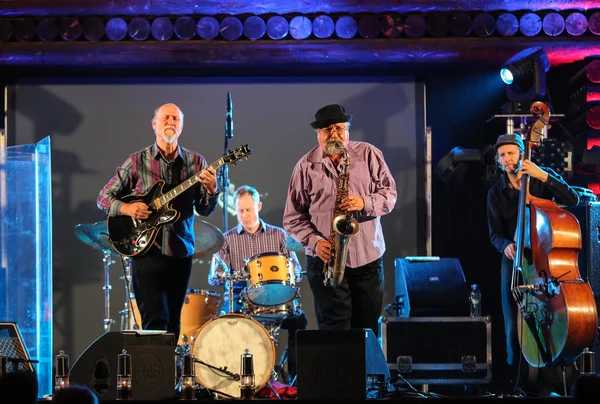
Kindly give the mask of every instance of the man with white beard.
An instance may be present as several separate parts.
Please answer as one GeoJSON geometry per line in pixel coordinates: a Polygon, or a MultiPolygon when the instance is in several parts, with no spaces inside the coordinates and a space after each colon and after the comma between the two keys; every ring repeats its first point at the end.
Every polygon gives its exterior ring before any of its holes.
{"type": "Polygon", "coordinates": [[[163,330],[175,334],[175,340],[179,339],[181,310],[185,299],[190,278],[195,241],[194,228],[194,208],[199,215],[208,216],[214,212],[217,202],[218,193],[215,170],[209,166],[202,155],[179,146],[178,139],[182,132],[184,117],[182,112],[175,104],[167,103],[156,109],[151,123],[156,139],[155,143],[130,155],[100,192],[97,201],[97,207],[110,216],[126,215],[136,219],[147,219],[151,213],[144,201],[125,203],[120,199],[131,194],[145,195],[158,180],[165,182],[162,193],[166,193],[198,172],[198,182],[172,200],[172,207],[181,214],[177,220],[162,226],[152,246],[143,254],[133,257],[132,274],[132,285],[141,318],[142,329],[163,330]]]}

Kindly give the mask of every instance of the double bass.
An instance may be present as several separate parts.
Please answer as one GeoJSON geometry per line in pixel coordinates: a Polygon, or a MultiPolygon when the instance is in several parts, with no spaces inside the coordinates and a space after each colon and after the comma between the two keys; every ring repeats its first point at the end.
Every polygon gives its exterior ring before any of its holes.
{"type": "MultiPolygon", "coordinates": [[[[597,309],[591,286],[581,278],[578,266],[578,254],[582,247],[581,229],[576,217],[550,200],[534,197],[529,192],[529,175],[522,175],[515,240],[516,253],[513,265],[511,291],[518,308],[518,336],[523,356],[531,366],[539,368],[551,365],[564,365],[571,362],[587,347],[592,347],[598,331],[597,309]]],[[[532,115],[540,117],[532,126],[525,142],[524,159],[531,159],[532,147],[538,146],[543,138],[550,116],[548,106],[541,102],[534,102],[531,108],[532,115]]]]}

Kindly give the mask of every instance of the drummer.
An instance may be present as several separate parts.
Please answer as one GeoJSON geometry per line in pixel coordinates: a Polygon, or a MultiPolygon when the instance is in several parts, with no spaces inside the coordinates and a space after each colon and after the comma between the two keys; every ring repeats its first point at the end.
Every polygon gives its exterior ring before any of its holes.
{"type": "MultiPolygon", "coordinates": [[[[258,191],[251,186],[245,185],[238,188],[233,195],[237,213],[238,225],[225,233],[225,243],[219,252],[213,257],[213,261],[220,261],[224,265],[212,265],[208,278],[208,283],[212,286],[220,286],[224,284],[223,277],[230,267],[234,276],[238,275],[239,279],[234,282],[233,294],[234,298],[233,312],[241,313],[243,307],[241,293],[246,285],[246,274],[244,269],[246,261],[258,255],[270,253],[287,255],[294,265],[295,283],[299,284],[302,279],[301,267],[296,254],[286,246],[287,234],[284,229],[265,223],[259,216],[262,205],[258,191]]],[[[294,381],[296,373],[296,354],[295,331],[299,329],[305,329],[307,325],[307,320],[304,312],[300,309],[282,320],[281,329],[288,329],[288,382],[294,381]]],[[[230,306],[228,293],[224,291],[224,299],[221,314],[228,314],[230,306]]]]}

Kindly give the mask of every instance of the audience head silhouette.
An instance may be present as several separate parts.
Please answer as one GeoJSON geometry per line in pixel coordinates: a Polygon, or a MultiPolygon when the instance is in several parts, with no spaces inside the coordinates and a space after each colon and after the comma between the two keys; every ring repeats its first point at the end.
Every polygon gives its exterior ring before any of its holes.
{"type": "Polygon", "coordinates": [[[13,403],[33,404],[37,403],[38,395],[38,383],[36,373],[29,371],[15,371],[5,373],[0,379],[0,402],[13,403]]]}
{"type": "Polygon", "coordinates": [[[52,396],[52,402],[56,404],[96,404],[100,403],[97,397],[88,387],[79,385],[72,385],[56,391],[52,396]]]}

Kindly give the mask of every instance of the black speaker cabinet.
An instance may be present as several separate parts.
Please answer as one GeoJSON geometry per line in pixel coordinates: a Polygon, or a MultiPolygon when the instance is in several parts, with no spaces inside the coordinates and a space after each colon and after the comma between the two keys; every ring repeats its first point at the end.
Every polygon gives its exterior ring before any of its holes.
{"type": "Polygon", "coordinates": [[[398,373],[411,382],[417,384],[477,384],[490,383],[492,379],[491,316],[481,317],[421,317],[407,318],[385,317],[380,318],[380,334],[382,349],[392,374],[398,373]]]}
{"type": "Polygon", "coordinates": [[[175,397],[175,351],[176,343],[174,334],[143,335],[135,332],[120,331],[104,333],[86,349],[71,367],[70,374],[70,383],[87,386],[97,395],[100,400],[116,400],[116,388],[118,356],[125,349],[131,356],[132,368],[132,395],[134,400],[158,400],[171,398],[175,397]]]}
{"type": "Polygon", "coordinates": [[[579,254],[579,259],[578,266],[583,279],[588,280],[596,298],[596,301],[600,300],[600,202],[588,202],[579,206],[566,208],[578,219],[580,225],[582,238],[582,248],[579,254]]]}
{"type": "Polygon", "coordinates": [[[394,260],[395,272],[395,292],[397,305],[401,308],[397,313],[397,317],[432,316],[464,316],[469,315],[469,307],[468,302],[469,286],[466,282],[462,266],[457,258],[421,257],[407,257],[402,259],[398,258],[394,260]]]}
{"type": "Polygon", "coordinates": [[[371,329],[353,329],[351,330],[297,330],[297,399],[318,400],[322,399],[351,400],[367,398],[367,388],[371,381],[389,381],[390,373],[379,342],[371,329]]]}

